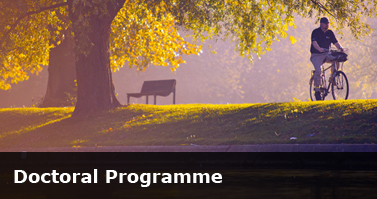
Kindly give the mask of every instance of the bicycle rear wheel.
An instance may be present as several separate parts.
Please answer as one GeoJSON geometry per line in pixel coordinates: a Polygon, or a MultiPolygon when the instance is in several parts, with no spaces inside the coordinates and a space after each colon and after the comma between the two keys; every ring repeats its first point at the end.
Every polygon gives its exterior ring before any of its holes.
{"type": "Polygon", "coordinates": [[[310,80],[310,97],[311,101],[315,101],[315,97],[314,84],[314,76],[312,76],[310,80]]]}
{"type": "Polygon", "coordinates": [[[348,80],[345,74],[341,71],[337,71],[334,77],[332,85],[332,91],[333,99],[336,100],[345,100],[348,98],[349,92],[349,87],[348,80]]]}

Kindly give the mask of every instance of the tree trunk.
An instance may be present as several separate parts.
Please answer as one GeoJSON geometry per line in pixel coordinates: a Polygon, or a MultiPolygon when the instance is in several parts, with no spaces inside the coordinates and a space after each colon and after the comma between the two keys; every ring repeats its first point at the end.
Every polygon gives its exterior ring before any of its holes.
{"type": "Polygon", "coordinates": [[[73,30],[75,34],[74,40],[76,47],[76,54],[77,58],[76,60],[77,90],[77,101],[73,116],[82,115],[86,115],[95,112],[112,109],[121,105],[117,99],[115,93],[110,65],[110,54],[109,43],[111,27],[111,23],[117,13],[123,4],[116,7],[107,6],[108,10],[108,14],[104,16],[95,15],[93,14],[87,18],[89,25],[86,27],[85,34],[82,34],[82,27],[73,25],[73,30]],[[78,47],[79,45],[83,46],[82,42],[89,39],[90,47],[89,51],[85,50],[81,52],[78,47]]]}
{"type": "Polygon", "coordinates": [[[48,75],[49,73],[47,89],[43,102],[38,106],[43,107],[49,107],[70,106],[74,105],[71,98],[76,96],[75,83],[76,76],[75,63],[75,59],[73,50],[73,40],[71,37],[67,37],[61,44],[52,49],[49,54],[49,60],[48,75]]]}

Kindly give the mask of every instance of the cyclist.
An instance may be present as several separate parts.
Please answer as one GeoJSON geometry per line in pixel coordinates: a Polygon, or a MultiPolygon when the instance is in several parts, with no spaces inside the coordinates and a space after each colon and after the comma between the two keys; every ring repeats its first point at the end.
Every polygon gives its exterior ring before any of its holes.
{"type": "Polygon", "coordinates": [[[329,22],[328,18],[324,17],[320,19],[320,27],[313,30],[311,37],[311,49],[310,47],[311,57],[310,59],[315,69],[314,79],[315,95],[316,100],[321,100],[320,89],[319,87],[321,82],[321,65],[325,62],[329,63],[333,63],[333,67],[331,68],[331,72],[330,81],[332,81],[334,69],[334,64],[339,70],[339,62],[335,62],[330,60],[327,55],[326,49],[330,49],[331,43],[335,45],[339,50],[343,50],[342,46],[337,40],[332,30],[329,29],[329,22]]]}

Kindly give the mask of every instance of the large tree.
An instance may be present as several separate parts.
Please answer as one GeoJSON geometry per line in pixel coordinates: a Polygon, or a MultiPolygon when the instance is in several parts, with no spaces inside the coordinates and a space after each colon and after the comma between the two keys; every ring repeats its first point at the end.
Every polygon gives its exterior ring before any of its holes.
{"type": "MultiPolygon", "coordinates": [[[[189,0],[185,1],[165,0],[136,1],[116,0],[69,0],[65,1],[53,0],[35,1],[23,0],[26,9],[8,2],[0,4],[2,15],[7,21],[0,20],[0,38],[2,67],[0,72],[2,76],[0,83],[3,88],[9,87],[8,81],[16,81],[26,76],[25,71],[37,71],[40,64],[45,64],[48,59],[48,52],[51,47],[50,39],[62,37],[59,29],[65,29],[66,24],[71,25],[74,38],[78,92],[77,102],[74,114],[79,115],[101,110],[111,109],[120,105],[115,95],[111,72],[111,68],[115,69],[123,64],[126,60],[143,68],[150,64],[166,65],[169,61],[172,65],[172,71],[181,61],[179,53],[198,53],[199,48],[188,49],[184,42],[176,42],[169,40],[159,41],[159,27],[155,26],[157,31],[151,35],[147,27],[154,21],[157,25],[164,20],[168,22],[162,25],[171,27],[171,31],[176,32],[179,27],[190,30],[195,39],[205,40],[217,35],[223,35],[237,43],[236,50],[240,52],[241,56],[247,55],[251,61],[253,54],[259,55],[270,48],[272,43],[277,40],[279,35],[286,38],[286,31],[288,26],[294,26],[294,13],[311,18],[314,12],[317,18],[325,13],[335,19],[340,27],[349,26],[356,37],[369,32],[369,26],[360,21],[360,16],[374,16],[376,11],[376,3],[372,1],[321,1],[317,0],[295,1],[282,0],[272,1],[265,0],[259,1],[254,0],[242,1],[189,0]],[[69,12],[69,23],[61,23],[56,13],[69,12]],[[58,30],[52,33],[47,30],[50,25],[58,30]],[[120,36],[110,40],[113,31],[120,36]],[[33,37],[34,32],[38,32],[39,37],[33,37]],[[133,40],[129,40],[131,35],[137,36],[133,40]],[[21,38],[25,38],[30,43],[25,43],[21,38]],[[134,49],[140,46],[145,46],[139,50],[134,49]],[[159,53],[160,49],[164,49],[164,54],[159,53]],[[118,25],[112,28],[113,21],[118,25]],[[122,36],[118,31],[125,31],[122,36]],[[116,41],[124,41],[123,45],[116,41]],[[174,43],[175,50],[170,47],[174,43]],[[149,47],[156,45],[155,49],[149,47]],[[7,20],[8,15],[12,19],[7,20]]],[[[291,42],[296,41],[291,36],[291,42]]]]}
{"type": "MultiPolygon", "coordinates": [[[[115,18],[112,22],[111,40],[111,69],[115,71],[122,67],[126,61],[129,61],[131,67],[135,66],[140,70],[145,70],[146,66],[150,63],[158,65],[169,65],[165,60],[169,61],[172,65],[171,69],[174,70],[184,61],[179,53],[189,54],[193,53],[197,54],[200,50],[200,46],[192,45],[184,40],[178,33],[174,26],[174,20],[171,14],[165,14],[164,8],[158,5],[154,7],[157,11],[151,12],[144,3],[132,2],[127,4],[120,10],[115,18]],[[144,23],[139,23],[142,19],[144,23]],[[158,18],[154,15],[160,15],[158,18]]],[[[75,60],[73,57],[72,45],[73,41],[70,36],[72,28],[68,12],[68,3],[56,4],[60,2],[49,1],[43,2],[24,1],[21,7],[19,3],[14,2],[6,6],[8,13],[15,14],[9,19],[16,20],[13,27],[22,26],[29,24],[38,24],[44,32],[50,31],[50,39],[49,54],[43,54],[43,60],[49,59],[49,77],[47,91],[41,106],[45,106],[68,105],[63,102],[67,97],[66,93],[71,96],[74,86],[75,73],[72,69],[75,65],[75,60]],[[45,23],[45,14],[52,14],[60,23],[53,22],[53,24],[45,23]],[[51,13],[43,12],[51,8],[56,8],[63,5],[63,9],[48,11],[51,13]],[[28,16],[34,14],[40,15],[33,18],[28,16]],[[20,7],[24,8],[22,13],[20,7]],[[46,5],[47,2],[52,5],[46,5]],[[46,29],[42,29],[45,25],[46,29]]],[[[29,63],[24,63],[24,66],[36,65],[37,70],[32,71],[26,67],[21,67],[24,80],[28,77],[27,71],[35,72],[41,69],[40,64],[45,64],[29,60],[29,63]]],[[[13,83],[22,80],[22,78],[11,78],[5,73],[3,77],[6,81],[1,85],[9,87],[11,82],[13,83]]],[[[26,32],[25,38],[33,38],[37,37],[41,38],[40,32],[26,32]]],[[[31,43],[28,39],[12,43],[15,46],[27,46],[31,43]]],[[[76,45],[79,51],[90,51],[91,47],[87,48],[76,45]]],[[[12,52],[2,58],[13,56],[18,53],[12,52]]],[[[8,63],[9,68],[15,67],[8,63]]],[[[99,1],[99,7],[103,6],[99,1]]],[[[85,41],[80,43],[85,45],[85,41]]],[[[13,34],[10,30],[9,35],[13,34]]],[[[93,11],[89,9],[88,12],[93,11]]]]}

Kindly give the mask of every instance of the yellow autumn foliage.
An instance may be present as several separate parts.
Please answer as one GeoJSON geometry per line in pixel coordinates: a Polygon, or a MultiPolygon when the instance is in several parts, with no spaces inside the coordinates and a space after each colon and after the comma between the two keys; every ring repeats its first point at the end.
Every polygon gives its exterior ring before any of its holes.
{"type": "Polygon", "coordinates": [[[60,43],[69,34],[74,35],[79,34],[82,41],[75,42],[75,49],[79,52],[88,52],[93,45],[81,35],[87,35],[89,20],[92,15],[103,16],[108,15],[108,6],[122,6],[112,23],[110,43],[110,53],[111,67],[113,71],[119,70],[126,62],[132,67],[136,67],[143,72],[149,64],[157,65],[170,66],[173,72],[184,61],[181,55],[197,54],[201,53],[201,46],[196,43],[217,37],[236,43],[235,50],[239,52],[239,56],[248,56],[249,60],[253,59],[253,54],[260,56],[266,51],[271,50],[271,44],[279,40],[279,36],[289,38],[291,42],[295,43],[296,39],[286,33],[288,26],[295,27],[294,14],[307,18],[314,17],[318,19],[324,15],[328,15],[330,19],[338,22],[338,28],[349,27],[355,38],[368,34],[371,30],[368,24],[362,21],[361,17],[376,17],[377,4],[376,0],[356,1],[337,1],[285,0],[248,0],[242,1],[226,0],[222,1],[212,0],[189,0],[185,1],[171,0],[152,1],[132,0],[18,0],[16,1],[0,1],[0,89],[9,89],[12,84],[26,80],[30,73],[37,73],[42,69],[41,65],[48,65],[49,57],[49,50],[60,43]],[[192,43],[185,41],[178,31],[182,29],[187,30],[192,37],[192,43]],[[77,19],[72,20],[69,14],[68,5],[69,1],[73,7],[71,11],[77,19]],[[74,34],[71,30],[72,25],[78,29],[74,34]]]}
{"type": "Polygon", "coordinates": [[[112,24],[111,40],[111,67],[113,71],[119,70],[127,62],[129,62],[129,67],[137,67],[137,70],[144,71],[149,64],[167,66],[171,63],[171,70],[174,71],[180,64],[185,62],[180,55],[198,54],[201,50],[201,46],[192,44],[186,41],[181,37],[175,24],[176,21],[173,15],[166,10],[167,6],[163,1],[154,7],[155,11],[153,12],[144,1],[132,1],[125,4],[123,8],[119,11],[112,24]]]}

